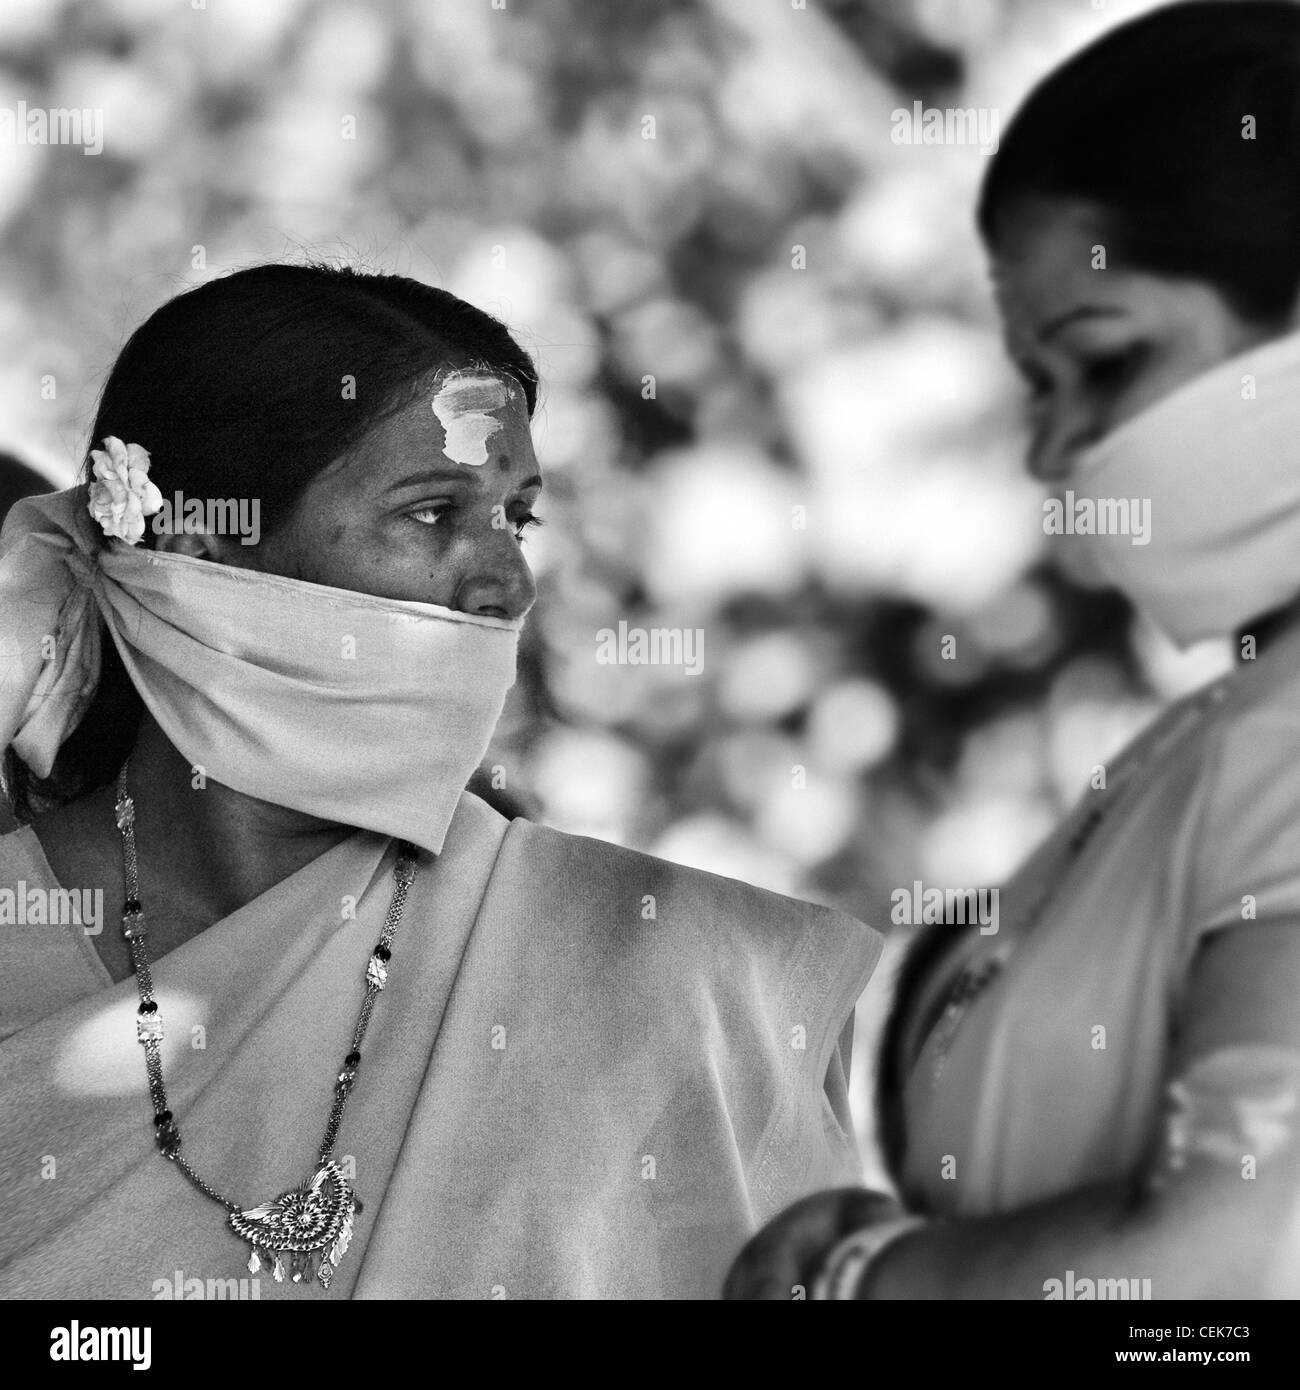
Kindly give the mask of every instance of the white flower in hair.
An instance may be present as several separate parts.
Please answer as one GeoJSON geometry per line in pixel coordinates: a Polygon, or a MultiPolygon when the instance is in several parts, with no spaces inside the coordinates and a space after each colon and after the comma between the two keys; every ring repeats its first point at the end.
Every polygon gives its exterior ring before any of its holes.
{"type": "Polygon", "coordinates": [[[145,517],[160,511],[163,500],[158,489],[148,478],[149,453],[137,443],[126,444],[111,435],[103,440],[104,450],[91,450],[94,480],[90,485],[89,511],[108,536],[119,538],[132,545],[137,544],[144,535],[145,517]]]}

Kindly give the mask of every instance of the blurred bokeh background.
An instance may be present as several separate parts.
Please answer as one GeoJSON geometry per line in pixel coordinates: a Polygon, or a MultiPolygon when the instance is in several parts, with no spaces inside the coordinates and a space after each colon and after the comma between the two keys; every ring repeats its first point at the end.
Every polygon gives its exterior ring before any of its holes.
{"type": "Polygon", "coordinates": [[[1044,544],[1040,488],[1022,470],[1020,389],[1004,359],[971,210],[990,142],[897,143],[901,111],[971,108],[1002,129],[1027,88],[1062,56],[1150,4],[1114,0],[470,0],[4,0],[0,5],[0,106],[102,110],[103,150],[0,143],[0,448],[65,487],[84,454],[97,391],[128,332],[166,298],[206,278],[271,258],[340,260],[438,283],[505,319],[538,360],[544,385],[534,433],[548,484],[528,552],[541,581],[521,671],[491,759],[504,790],[537,819],[843,908],[891,933],[885,963],[859,1009],[854,1102],[874,1179],[870,1056],[897,956],[913,929],[889,922],[894,888],[997,885],[1083,788],[1090,771],[1166,702],[1217,671],[1227,656],[1213,645],[1178,654],[1114,593],[1097,592],[1068,546],[1044,544]],[[598,633],[617,626],[702,633],[702,669],[598,661],[598,633]]]}

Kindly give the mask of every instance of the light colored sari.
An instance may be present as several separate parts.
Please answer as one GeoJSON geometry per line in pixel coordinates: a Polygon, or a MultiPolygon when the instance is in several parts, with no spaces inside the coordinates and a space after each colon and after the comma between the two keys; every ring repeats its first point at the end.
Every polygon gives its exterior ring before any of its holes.
{"type": "MultiPolygon", "coordinates": [[[[999,934],[961,933],[912,998],[901,1037],[906,1145],[900,1183],[911,1205],[937,1215],[980,1216],[1013,1210],[1094,1183],[1139,1179],[1166,1141],[1167,1086],[1178,1074],[1190,983],[1198,952],[1212,937],[1231,946],[1267,922],[1293,924],[1300,914],[1300,632],[1294,629],[1248,666],[1173,705],[1106,766],[1108,788],[1087,791],[1068,818],[1003,889],[999,934]],[[984,962],[1007,944],[1007,966],[965,1011],[955,1032],[944,1025],[942,1011],[960,967],[984,962]],[[1071,841],[1097,812],[1103,817],[1081,851],[1072,853],[1071,841]]],[[[1271,1085],[1271,1049],[1247,1050],[1239,1082],[1271,1085]]]]}
{"type": "MultiPolygon", "coordinates": [[[[156,1151],[142,1049],[135,1039],[136,983],[113,984],[81,928],[0,925],[0,1297],[147,1298],[212,1293],[212,1281],[246,1279],[242,1295],[269,1298],[716,1297],[731,1259],[756,1227],[805,1193],[860,1180],[846,1093],[852,1010],[880,955],[881,937],[847,916],[595,841],[504,818],[465,793],[439,856],[423,851],[334,1155],[353,1161],[362,1214],[330,1289],[248,1274],[248,1248],[227,1229],[225,1213],[156,1151]]],[[[272,1199],[310,1173],[392,885],[395,841],[361,831],[154,964],[167,1088],[189,1162],[223,1196],[244,1206],[272,1199]]],[[[57,887],[34,834],[26,828],[0,839],[0,886],[57,887]]],[[[105,930],[118,930],[118,904],[105,904],[105,930]]]]}

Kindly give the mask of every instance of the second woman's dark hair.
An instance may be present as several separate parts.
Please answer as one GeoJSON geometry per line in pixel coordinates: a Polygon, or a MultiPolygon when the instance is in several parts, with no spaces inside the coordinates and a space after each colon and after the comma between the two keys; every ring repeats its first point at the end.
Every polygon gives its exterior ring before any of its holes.
{"type": "MultiPolygon", "coordinates": [[[[92,432],[92,448],[109,435],[141,445],[151,454],[150,476],[164,496],[258,499],[261,531],[266,536],[284,522],[310,480],[390,413],[404,406],[428,375],[441,368],[475,367],[514,378],[522,387],[530,417],[536,407],[537,377],[533,361],[498,320],[447,292],[404,277],[325,266],[264,265],[210,281],[165,303],[132,335],[117,359],[102,392],[92,432]]],[[[60,750],[49,777],[40,780],[8,749],[4,758],[5,787],[17,818],[25,823],[37,812],[69,801],[110,782],[133,745],[144,707],[106,631],[101,679],[90,707],[60,750]]],[[[146,526],[143,547],[156,543],[152,528],[146,526]]],[[[87,487],[90,462],[87,454],[81,487],[87,487]]]]}
{"type": "Polygon", "coordinates": [[[976,217],[985,242],[994,249],[1018,200],[1027,197],[1083,201],[1102,209],[1112,263],[1213,284],[1239,314],[1252,321],[1280,320],[1290,312],[1300,288],[1300,6],[1280,0],[1198,0],[1157,10],[1107,33],[1042,79],[1016,113],[986,174],[976,217]]]}

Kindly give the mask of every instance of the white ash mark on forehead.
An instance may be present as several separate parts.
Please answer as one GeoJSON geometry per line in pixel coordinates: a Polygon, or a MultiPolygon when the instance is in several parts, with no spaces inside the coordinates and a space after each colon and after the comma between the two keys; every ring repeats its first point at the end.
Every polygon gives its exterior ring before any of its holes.
{"type": "Polygon", "coordinates": [[[503,427],[503,421],[491,412],[498,411],[510,402],[508,386],[497,377],[484,374],[464,374],[451,377],[433,398],[432,408],[445,433],[444,454],[456,462],[477,467],[487,463],[488,443],[503,427]]]}

